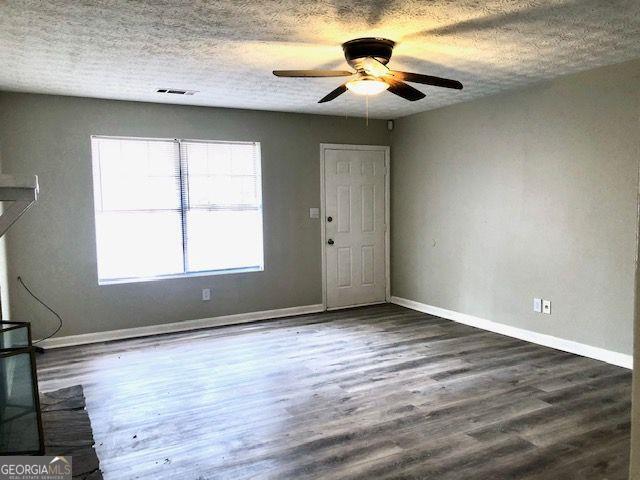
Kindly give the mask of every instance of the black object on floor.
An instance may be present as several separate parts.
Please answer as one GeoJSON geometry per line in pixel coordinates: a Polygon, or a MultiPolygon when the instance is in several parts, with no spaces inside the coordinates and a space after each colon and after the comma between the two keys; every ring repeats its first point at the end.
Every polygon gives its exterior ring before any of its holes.
{"type": "Polygon", "coordinates": [[[99,467],[99,460],[94,448],[94,442],[90,419],[85,406],[85,399],[82,386],[78,385],[50,392],[42,393],[40,397],[46,455],[67,456],[72,456],[73,478],[81,480],[102,480],[102,474],[99,467]]]}

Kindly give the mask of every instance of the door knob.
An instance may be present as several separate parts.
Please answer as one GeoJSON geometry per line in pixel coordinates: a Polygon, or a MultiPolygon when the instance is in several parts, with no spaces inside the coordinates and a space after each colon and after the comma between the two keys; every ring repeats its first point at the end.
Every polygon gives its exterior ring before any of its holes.
{"type": "Polygon", "coordinates": [[[327,220],[329,223],[333,221],[333,219],[330,215],[327,219],[327,220]]]}
{"type": "Polygon", "coordinates": [[[329,239],[327,243],[330,245],[333,245],[334,244],[334,240],[333,239],[329,239]]]}

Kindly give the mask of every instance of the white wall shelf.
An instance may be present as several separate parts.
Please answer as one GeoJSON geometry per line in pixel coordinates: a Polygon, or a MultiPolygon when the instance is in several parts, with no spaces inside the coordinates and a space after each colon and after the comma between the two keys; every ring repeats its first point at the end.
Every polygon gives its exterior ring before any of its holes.
{"type": "Polygon", "coordinates": [[[38,180],[37,176],[26,176],[0,175],[0,201],[9,203],[3,206],[2,213],[0,216],[0,236],[4,235],[9,228],[26,212],[37,199],[39,191],[38,180]]]}

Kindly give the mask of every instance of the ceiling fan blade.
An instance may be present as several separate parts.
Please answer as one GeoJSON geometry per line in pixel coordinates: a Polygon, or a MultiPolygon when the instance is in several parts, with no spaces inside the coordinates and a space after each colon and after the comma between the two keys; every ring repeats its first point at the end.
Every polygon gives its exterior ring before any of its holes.
{"type": "Polygon", "coordinates": [[[427,96],[422,92],[407,84],[401,81],[395,79],[391,77],[386,77],[382,80],[389,84],[388,91],[405,99],[411,101],[416,101],[421,99],[427,96]]]}
{"type": "Polygon", "coordinates": [[[350,76],[354,73],[349,71],[343,70],[274,70],[273,73],[275,76],[282,77],[300,77],[304,78],[325,77],[333,77],[350,76]]]}
{"type": "Polygon", "coordinates": [[[440,87],[462,90],[463,86],[461,82],[455,80],[432,76],[408,72],[391,71],[392,76],[399,80],[410,82],[423,84],[440,87]]]}
{"type": "Polygon", "coordinates": [[[318,103],[325,103],[330,101],[334,99],[345,92],[347,91],[346,83],[341,85],[332,91],[320,100],[319,99],[318,103]]]}
{"type": "Polygon", "coordinates": [[[356,69],[361,68],[369,75],[377,77],[382,77],[387,75],[391,72],[389,68],[385,65],[379,61],[372,57],[365,57],[357,66],[356,64],[356,69]]]}

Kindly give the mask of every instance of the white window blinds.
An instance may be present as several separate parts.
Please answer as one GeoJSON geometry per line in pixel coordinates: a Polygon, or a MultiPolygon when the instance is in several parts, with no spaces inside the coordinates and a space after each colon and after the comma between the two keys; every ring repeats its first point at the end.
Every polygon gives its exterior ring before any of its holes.
{"type": "Polygon", "coordinates": [[[196,273],[263,269],[260,155],[259,143],[191,141],[125,138],[92,137],[98,275],[101,282],[196,273]]]}
{"type": "Polygon", "coordinates": [[[185,232],[188,249],[187,262],[189,271],[234,269],[240,267],[262,267],[262,210],[260,184],[260,164],[256,144],[220,143],[185,141],[180,143],[183,169],[186,174],[184,198],[185,210],[185,232]]]}

